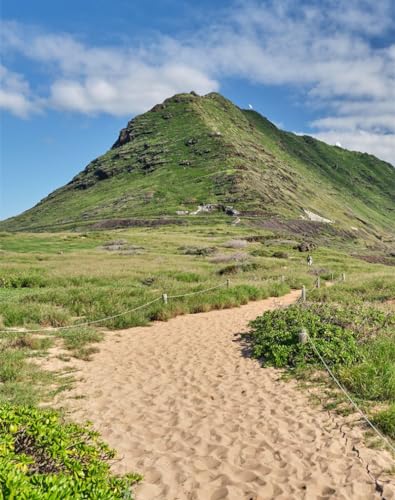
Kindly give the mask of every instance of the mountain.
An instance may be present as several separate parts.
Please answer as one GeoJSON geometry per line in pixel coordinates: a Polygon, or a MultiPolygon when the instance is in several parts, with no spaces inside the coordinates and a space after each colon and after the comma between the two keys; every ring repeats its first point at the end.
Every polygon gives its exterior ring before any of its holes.
{"type": "Polygon", "coordinates": [[[192,93],[176,95],[129,121],[110,150],[94,160],[66,185],[54,191],[30,210],[0,223],[0,229],[33,231],[82,227],[105,227],[172,222],[187,222],[198,217],[237,217],[255,221],[302,221],[315,220],[343,230],[385,234],[391,233],[394,223],[395,168],[373,156],[328,145],[309,136],[300,136],[281,130],[255,111],[241,109],[216,92],[203,96],[192,93]]]}

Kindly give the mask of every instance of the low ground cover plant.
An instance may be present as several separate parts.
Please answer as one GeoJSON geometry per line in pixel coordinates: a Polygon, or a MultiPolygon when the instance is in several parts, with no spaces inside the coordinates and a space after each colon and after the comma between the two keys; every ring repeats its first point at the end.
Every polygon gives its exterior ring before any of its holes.
{"type": "Polygon", "coordinates": [[[47,338],[30,336],[31,335],[12,333],[2,333],[0,337],[0,405],[7,402],[15,404],[35,404],[46,395],[48,385],[55,383],[55,377],[49,373],[42,370],[35,364],[30,362],[29,358],[41,355],[51,346],[51,339],[47,338]]]}
{"type": "Polygon", "coordinates": [[[380,429],[394,440],[395,440],[395,402],[388,409],[378,412],[372,416],[372,420],[380,429]]]}
{"type": "Polygon", "coordinates": [[[38,288],[46,286],[46,280],[44,274],[40,270],[32,268],[28,270],[10,269],[5,269],[0,271],[0,287],[5,289],[9,288],[13,289],[20,288],[38,288]]]}
{"type": "Polygon", "coordinates": [[[12,406],[5,404],[0,407],[0,498],[17,498],[33,500],[49,500],[61,498],[79,499],[98,498],[105,500],[133,499],[131,487],[142,478],[137,474],[129,474],[121,477],[113,475],[110,470],[110,465],[115,456],[115,452],[107,446],[90,426],[64,422],[57,412],[25,406],[12,406]]]}
{"type": "Polygon", "coordinates": [[[299,333],[305,328],[321,353],[329,363],[349,365],[359,359],[358,346],[353,332],[322,320],[318,314],[302,306],[293,306],[288,308],[265,312],[262,316],[251,322],[254,357],[262,358],[265,363],[278,367],[290,367],[303,366],[309,364],[317,364],[317,359],[310,342],[302,344],[299,340],[299,333]]]}
{"type": "Polygon", "coordinates": [[[60,330],[58,334],[63,340],[64,347],[71,352],[72,356],[80,359],[89,360],[92,354],[98,351],[98,348],[91,345],[97,343],[103,339],[103,334],[94,329],[84,326],[86,327],[78,327],[60,330]]]}
{"type": "Polygon", "coordinates": [[[311,340],[322,357],[352,396],[371,417],[379,428],[391,437],[395,437],[395,313],[389,309],[384,309],[380,306],[387,297],[394,284],[389,280],[380,283],[377,296],[372,293],[372,288],[377,286],[377,280],[369,277],[363,286],[358,279],[354,282],[313,292],[310,296],[310,302],[293,306],[282,310],[268,311],[250,323],[251,329],[249,336],[252,346],[253,355],[265,364],[288,369],[299,375],[323,368],[309,340],[305,343],[300,343],[299,334],[305,328],[311,340]]]}

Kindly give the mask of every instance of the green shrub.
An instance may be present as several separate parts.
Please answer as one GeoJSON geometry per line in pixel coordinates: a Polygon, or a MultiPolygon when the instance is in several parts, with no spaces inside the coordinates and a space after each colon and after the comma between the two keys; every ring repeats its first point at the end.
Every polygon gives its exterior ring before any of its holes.
{"type": "Polygon", "coordinates": [[[69,319],[69,314],[63,309],[51,304],[28,303],[16,302],[9,302],[1,304],[2,315],[4,315],[4,323],[6,327],[34,324],[38,324],[44,326],[53,326],[55,327],[65,325],[69,319]]]}
{"type": "Polygon", "coordinates": [[[378,413],[372,418],[374,424],[378,426],[383,432],[395,440],[395,402],[389,408],[378,413]]]}
{"type": "Polygon", "coordinates": [[[382,332],[386,330],[392,330],[395,325],[395,314],[383,311],[374,307],[358,304],[351,306],[342,304],[314,303],[310,305],[310,309],[320,316],[323,320],[342,327],[350,329],[354,332],[361,341],[365,341],[372,337],[376,337],[378,332],[382,332]]]}
{"type": "Polygon", "coordinates": [[[249,272],[257,270],[259,268],[259,264],[258,264],[254,262],[249,262],[251,263],[235,264],[231,264],[219,270],[218,273],[220,276],[225,275],[236,274],[240,272],[249,272]]]}
{"type": "Polygon", "coordinates": [[[270,250],[265,248],[257,248],[259,249],[255,249],[250,252],[252,256],[261,257],[269,257],[272,255],[270,250]]]}
{"type": "Polygon", "coordinates": [[[310,342],[304,344],[300,343],[298,337],[302,328],[306,328],[323,358],[330,364],[350,364],[359,358],[357,342],[352,332],[348,330],[321,320],[320,316],[301,306],[294,306],[281,310],[268,311],[250,323],[252,329],[250,333],[253,345],[253,353],[256,358],[263,358],[265,363],[278,367],[292,367],[309,364],[317,364],[318,361],[310,342]]]}
{"type": "MultiPolygon", "coordinates": [[[[46,389],[50,384],[54,385],[54,378],[52,374],[39,368],[36,364],[29,362],[28,355],[31,351],[26,347],[17,347],[14,345],[4,346],[2,342],[0,346],[0,404],[7,402],[19,404],[36,404],[41,396],[43,398],[46,393],[46,389]]],[[[0,434],[0,443],[1,441],[1,432],[0,434]]]]}
{"type": "Polygon", "coordinates": [[[64,339],[64,347],[70,351],[74,357],[79,359],[90,360],[91,355],[99,351],[98,349],[89,345],[90,344],[100,342],[103,338],[103,334],[92,328],[86,327],[77,327],[61,330],[58,335],[64,339]]]}
{"type": "Polygon", "coordinates": [[[0,408],[0,492],[1,498],[17,498],[33,500],[48,500],[64,498],[76,499],[99,498],[105,500],[132,498],[131,487],[142,478],[136,474],[131,474],[120,477],[111,474],[109,461],[115,457],[115,452],[102,442],[98,434],[89,426],[63,422],[57,412],[41,410],[29,407],[15,407],[3,404],[0,408]]]}
{"type": "Polygon", "coordinates": [[[186,247],[181,247],[180,249],[184,255],[189,255],[202,256],[206,256],[214,254],[217,250],[215,247],[199,247],[190,246],[186,247]]]}
{"type": "Polygon", "coordinates": [[[0,288],[38,288],[46,286],[46,281],[42,274],[42,272],[32,269],[28,271],[13,271],[11,270],[7,271],[3,269],[0,276],[0,288]]]}
{"type": "Polygon", "coordinates": [[[78,349],[85,346],[86,344],[91,343],[99,342],[103,338],[103,334],[97,331],[92,328],[86,327],[76,327],[62,330],[59,334],[64,340],[64,344],[67,349],[78,349]]]}
{"type": "Polygon", "coordinates": [[[242,271],[241,266],[238,264],[232,264],[227,266],[226,266],[218,271],[218,274],[222,276],[223,275],[227,275],[236,274],[242,271]]]}
{"type": "Polygon", "coordinates": [[[290,288],[288,284],[280,282],[274,282],[269,285],[268,294],[268,296],[275,297],[279,297],[286,294],[290,292],[290,288]]]}
{"type": "Polygon", "coordinates": [[[175,274],[169,273],[169,277],[174,277],[177,281],[191,283],[195,282],[199,282],[201,280],[201,276],[199,274],[192,272],[179,272],[177,273],[173,273],[175,274]]]}
{"type": "Polygon", "coordinates": [[[21,377],[25,366],[25,355],[22,351],[5,349],[5,350],[0,351],[0,383],[4,383],[16,380],[21,377]]]}
{"type": "Polygon", "coordinates": [[[390,337],[383,336],[377,338],[373,341],[368,343],[361,348],[362,361],[352,366],[343,367],[338,371],[344,385],[355,394],[367,400],[383,401],[390,400],[395,401],[395,336],[390,337]]]}
{"type": "Polygon", "coordinates": [[[282,251],[277,251],[272,254],[272,257],[277,258],[284,259],[288,259],[288,254],[286,252],[282,251]]]}

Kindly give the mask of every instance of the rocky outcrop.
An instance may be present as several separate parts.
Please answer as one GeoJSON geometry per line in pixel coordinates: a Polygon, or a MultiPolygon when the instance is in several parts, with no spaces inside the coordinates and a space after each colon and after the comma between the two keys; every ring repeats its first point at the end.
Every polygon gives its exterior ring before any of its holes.
{"type": "Polygon", "coordinates": [[[315,244],[311,242],[304,241],[302,242],[296,246],[296,250],[297,249],[301,252],[310,252],[316,248],[316,246],[315,244]]]}

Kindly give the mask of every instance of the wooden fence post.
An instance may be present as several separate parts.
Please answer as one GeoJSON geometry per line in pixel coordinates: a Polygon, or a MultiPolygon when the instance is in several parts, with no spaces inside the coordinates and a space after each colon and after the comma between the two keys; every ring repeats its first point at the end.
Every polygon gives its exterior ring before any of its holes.
{"type": "Polygon", "coordinates": [[[165,292],[162,296],[162,297],[164,304],[167,304],[168,302],[168,296],[165,292]]]}
{"type": "Polygon", "coordinates": [[[317,279],[317,283],[316,284],[317,288],[320,288],[320,276],[318,276],[317,279]]]}
{"type": "Polygon", "coordinates": [[[299,343],[303,344],[307,343],[307,331],[304,327],[299,333],[298,337],[299,339],[299,343]]]}
{"type": "Polygon", "coordinates": [[[306,288],[304,284],[302,287],[301,296],[302,302],[305,302],[306,300],[306,288]]]}

